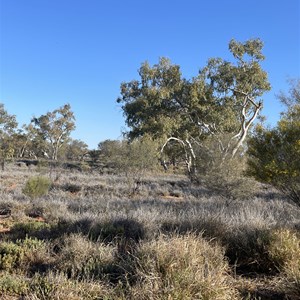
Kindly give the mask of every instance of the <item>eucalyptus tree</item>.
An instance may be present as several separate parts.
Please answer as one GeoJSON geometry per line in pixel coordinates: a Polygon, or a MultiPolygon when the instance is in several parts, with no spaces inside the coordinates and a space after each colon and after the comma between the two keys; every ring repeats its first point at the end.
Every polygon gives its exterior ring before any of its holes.
{"type": "Polygon", "coordinates": [[[4,169],[5,161],[8,157],[13,157],[14,153],[13,142],[12,140],[12,136],[18,124],[17,123],[16,118],[14,115],[10,115],[4,108],[4,104],[0,103],[0,158],[2,171],[4,169]]]}
{"type": "Polygon", "coordinates": [[[160,58],[159,62],[151,67],[148,62],[143,63],[139,70],[140,79],[121,83],[121,95],[116,101],[121,104],[129,128],[128,137],[132,139],[148,134],[155,138],[164,139],[161,149],[162,156],[167,145],[175,142],[182,146],[188,170],[192,174],[196,169],[197,154],[195,149],[199,148],[208,152],[212,150],[205,148],[203,141],[211,137],[216,141],[218,150],[223,160],[234,157],[238,150],[242,147],[250,128],[263,106],[262,95],[271,88],[267,78],[267,73],[261,68],[260,63],[265,59],[262,53],[263,43],[258,39],[252,39],[243,43],[231,40],[229,44],[229,49],[233,56],[233,62],[218,58],[209,59],[207,65],[199,71],[198,75],[190,79],[183,78],[179,65],[172,64],[168,58],[160,58]]]}
{"type": "Polygon", "coordinates": [[[83,160],[84,156],[88,154],[89,150],[88,149],[88,145],[84,142],[80,140],[76,139],[70,139],[70,140],[66,146],[65,153],[65,155],[68,160],[79,161],[83,160]]]}
{"type": "Polygon", "coordinates": [[[67,142],[71,133],[75,128],[75,118],[74,114],[71,110],[71,106],[69,104],[65,104],[65,105],[51,112],[47,112],[46,114],[39,117],[38,118],[34,117],[31,122],[34,127],[30,130],[36,131],[35,132],[36,137],[48,143],[50,148],[50,157],[46,151],[44,154],[54,160],[57,160],[58,156],[59,149],[67,142]]]}

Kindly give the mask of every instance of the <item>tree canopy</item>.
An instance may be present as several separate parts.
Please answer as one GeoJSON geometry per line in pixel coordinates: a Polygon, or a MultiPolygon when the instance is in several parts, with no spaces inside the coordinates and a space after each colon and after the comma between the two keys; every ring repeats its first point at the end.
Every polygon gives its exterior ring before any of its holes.
{"type": "Polygon", "coordinates": [[[69,104],[65,104],[65,105],[51,112],[49,112],[37,118],[35,116],[32,120],[32,123],[34,126],[33,130],[35,130],[37,136],[38,136],[44,141],[46,141],[50,143],[51,158],[57,161],[58,151],[62,146],[68,139],[71,133],[75,128],[75,118],[74,114],[71,110],[71,106],[69,104]]]}
{"type": "Polygon", "coordinates": [[[3,104],[1,102],[0,104],[0,155],[1,165],[2,169],[4,169],[4,165],[5,159],[11,156],[13,156],[14,152],[12,135],[13,135],[17,126],[17,123],[16,118],[14,115],[10,115],[5,109],[3,104]]]}
{"type": "Polygon", "coordinates": [[[232,62],[219,58],[209,59],[207,65],[199,71],[198,75],[190,79],[183,78],[179,65],[173,64],[166,58],[160,58],[158,63],[151,67],[148,62],[143,63],[139,70],[140,79],[121,83],[121,96],[117,100],[121,105],[129,128],[128,137],[133,139],[147,134],[155,138],[163,138],[167,141],[164,145],[172,141],[180,143],[185,150],[188,169],[191,170],[196,159],[194,145],[201,146],[201,142],[209,136],[214,136],[218,143],[223,156],[234,156],[243,143],[253,122],[262,108],[262,101],[261,96],[271,88],[267,78],[267,73],[261,69],[260,62],[265,59],[262,53],[263,43],[258,38],[241,43],[234,40],[229,42],[229,49],[233,56],[232,62]],[[224,143],[222,136],[230,134],[230,138],[224,143]]]}

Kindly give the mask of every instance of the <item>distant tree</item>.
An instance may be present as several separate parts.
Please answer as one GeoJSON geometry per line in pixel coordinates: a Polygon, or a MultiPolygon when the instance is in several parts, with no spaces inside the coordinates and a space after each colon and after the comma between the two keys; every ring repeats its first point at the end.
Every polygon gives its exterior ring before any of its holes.
{"type": "Polygon", "coordinates": [[[34,142],[35,137],[35,133],[33,129],[33,124],[28,124],[30,125],[23,125],[21,129],[19,129],[12,134],[13,143],[14,147],[14,151],[15,157],[19,158],[28,157],[36,157],[37,150],[41,148],[40,145],[38,148],[37,146],[34,142]]]}
{"type": "Polygon", "coordinates": [[[10,115],[4,108],[4,104],[0,103],[0,156],[1,166],[2,170],[4,170],[5,160],[10,157],[13,157],[14,153],[13,141],[12,136],[13,135],[18,124],[14,115],[10,115]]]}
{"type": "Polygon", "coordinates": [[[121,96],[117,101],[122,104],[126,122],[130,129],[127,136],[132,139],[148,134],[155,138],[164,138],[165,142],[161,149],[162,155],[167,145],[175,142],[180,145],[184,154],[189,173],[195,173],[197,159],[196,148],[201,147],[205,151],[209,151],[202,146],[202,141],[213,136],[218,145],[214,150],[219,151],[224,159],[234,157],[243,144],[254,121],[257,117],[262,108],[262,102],[260,98],[270,87],[267,77],[267,73],[261,69],[260,63],[264,58],[262,51],[263,44],[259,38],[242,43],[232,40],[229,44],[229,49],[236,62],[231,62],[218,58],[209,59],[207,66],[200,70],[198,76],[188,80],[182,77],[179,66],[172,64],[167,58],[161,58],[159,63],[151,67],[146,61],[139,70],[140,79],[121,84],[121,96]],[[223,138],[224,134],[228,137],[225,143],[223,138]]]}
{"type": "Polygon", "coordinates": [[[280,120],[275,128],[266,128],[261,125],[257,126],[254,136],[249,141],[249,147],[248,152],[250,157],[249,162],[249,173],[262,182],[269,183],[276,187],[285,193],[300,207],[300,80],[291,81],[291,87],[288,95],[282,93],[278,96],[282,103],[286,105],[287,110],[282,115],[280,120]]]}
{"type": "Polygon", "coordinates": [[[83,159],[84,155],[88,153],[88,145],[82,141],[77,139],[71,139],[67,145],[66,144],[65,154],[67,159],[70,160],[75,160],[75,161],[83,159]]]}
{"type": "Polygon", "coordinates": [[[88,155],[92,161],[94,163],[98,162],[97,161],[100,157],[100,151],[96,149],[93,149],[88,151],[88,155]]]}
{"type": "MultiPolygon", "coordinates": [[[[61,147],[68,141],[70,134],[75,128],[75,118],[74,114],[71,110],[71,106],[69,104],[65,104],[65,105],[53,111],[41,116],[38,118],[34,117],[31,122],[34,126],[34,130],[36,131],[36,137],[48,142],[50,149],[50,159],[57,160],[58,156],[58,152],[61,147]]],[[[45,155],[49,155],[46,152],[45,155]]]]}
{"type": "Polygon", "coordinates": [[[101,141],[98,145],[98,149],[101,155],[102,156],[106,159],[110,159],[116,155],[117,152],[118,154],[122,145],[122,141],[118,140],[114,140],[106,139],[108,140],[101,141]]]}
{"type": "Polygon", "coordinates": [[[99,143],[98,148],[105,162],[110,164],[113,168],[114,171],[125,176],[129,192],[132,195],[136,193],[140,186],[142,177],[148,172],[150,172],[156,169],[158,165],[158,157],[157,144],[148,135],[131,142],[127,140],[106,140],[99,143]]]}

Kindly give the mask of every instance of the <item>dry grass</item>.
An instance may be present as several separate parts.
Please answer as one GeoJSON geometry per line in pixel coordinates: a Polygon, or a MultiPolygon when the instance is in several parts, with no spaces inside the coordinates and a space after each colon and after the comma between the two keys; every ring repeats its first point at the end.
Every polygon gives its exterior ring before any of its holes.
{"type": "Polygon", "coordinates": [[[185,236],[174,236],[170,237],[162,236],[155,240],[141,244],[135,255],[137,269],[136,271],[137,283],[131,290],[131,295],[132,299],[214,299],[237,299],[237,292],[232,288],[228,274],[229,270],[229,266],[224,257],[224,250],[216,244],[210,243],[202,238],[193,234],[189,234],[185,236]]]}
{"type": "Polygon", "coordinates": [[[299,233],[294,232],[290,230],[285,229],[283,230],[277,230],[273,232],[271,245],[269,248],[269,252],[271,257],[281,273],[282,277],[283,289],[288,290],[291,295],[295,297],[300,297],[300,242],[299,233]]]}
{"type": "Polygon", "coordinates": [[[27,299],[272,299],[299,298],[299,255],[300,211],[278,192],[266,186],[260,186],[254,196],[245,201],[240,199],[229,201],[214,191],[190,183],[186,176],[167,174],[149,174],[140,179],[138,191],[132,197],[132,188],[124,176],[108,175],[91,172],[68,171],[58,168],[50,171],[46,168],[20,168],[10,164],[8,169],[0,174],[0,229],[1,249],[8,245],[13,249],[8,251],[14,258],[9,267],[4,267],[2,258],[0,272],[0,298],[17,299],[22,295],[27,299]],[[42,175],[50,178],[53,184],[47,195],[33,200],[21,192],[29,178],[42,175]],[[37,240],[41,250],[26,246],[26,239],[37,240]]]}

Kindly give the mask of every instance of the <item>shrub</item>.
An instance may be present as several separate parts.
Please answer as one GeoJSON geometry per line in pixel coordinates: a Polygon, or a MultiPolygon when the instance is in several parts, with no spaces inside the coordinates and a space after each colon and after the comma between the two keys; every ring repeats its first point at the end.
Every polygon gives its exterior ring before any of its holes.
{"type": "Polygon", "coordinates": [[[128,240],[131,239],[135,241],[138,241],[144,238],[146,234],[146,231],[143,224],[133,219],[127,218],[116,218],[115,220],[111,220],[104,223],[96,223],[92,225],[89,232],[89,236],[91,240],[98,240],[100,239],[106,242],[110,242],[124,238],[128,240]]]}
{"type": "Polygon", "coordinates": [[[0,295],[23,295],[27,293],[28,291],[28,283],[24,278],[16,276],[16,275],[5,274],[1,274],[0,279],[0,295]]]}
{"type": "Polygon", "coordinates": [[[51,229],[51,225],[47,223],[43,222],[33,221],[29,221],[31,222],[20,222],[16,223],[12,226],[11,231],[13,233],[19,238],[24,238],[28,235],[35,235],[39,233],[43,233],[46,231],[51,229]]]}
{"type": "Polygon", "coordinates": [[[81,186],[76,184],[67,183],[61,188],[64,188],[62,189],[71,193],[76,194],[76,193],[80,192],[82,187],[81,186]]]}
{"type": "Polygon", "coordinates": [[[157,151],[158,143],[147,136],[142,137],[144,138],[130,142],[128,140],[118,141],[113,141],[107,140],[99,144],[99,148],[102,154],[113,164],[115,171],[125,175],[129,195],[137,194],[140,188],[142,178],[146,172],[150,172],[155,170],[159,167],[158,162],[158,155],[157,151]]]}
{"type": "Polygon", "coordinates": [[[249,162],[249,173],[254,176],[257,180],[271,184],[287,195],[294,203],[300,207],[300,132],[300,79],[296,83],[291,85],[290,97],[283,94],[279,97],[287,107],[287,110],[282,116],[276,127],[272,129],[265,128],[262,126],[257,126],[255,134],[249,141],[248,146],[248,152],[250,157],[249,162]]]}
{"type": "Polygon", "coordinates": [[[199,175],[198,178],[205,187],[228,200],[247,199],[254,195],[257,190],[258,185],[256,181],[249,177],[245,175],[246,163],[244,158],[240,157],[226,160],[221,164],[217,164],[212,167],[207,169],[204,174],[199,175]]]}
{"type": "Polygon", "coordinates": [[[41,260],[47,251],[46,249],[46,245],[43,241],[31,238],[27,238],[24,240],[17,240],[16,243],[10,242],[3,242],[0,246],[0,269],[9,271],[18,268],[24,270],[29,266],[27,265],[34,265],[37,261],[41,260]]]}
{"type": "Polygon", "coordinates": [[[202,238],[191,234],[182,237],[178,236],[169,237],[161,236],[156,240],[148,242],[142,243],[135,253],[136,261],[136,272],[137,284],[131,288],[131,299],[236,299],[236,292],[230,285],[228,278],[228,265],[224,257],[223,249],[217,245],[213,245],[202,238]]]}
{"type": "Polygon", "coordinates": [[[39,197],[43,196],[47,194],[49,190],[51,185],[51,180],[46,177],[40,176],[36,176],[28,179],[23,189],[23,193],[29,197],[33,199],[39,197]]]}

